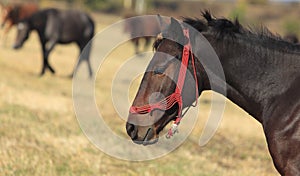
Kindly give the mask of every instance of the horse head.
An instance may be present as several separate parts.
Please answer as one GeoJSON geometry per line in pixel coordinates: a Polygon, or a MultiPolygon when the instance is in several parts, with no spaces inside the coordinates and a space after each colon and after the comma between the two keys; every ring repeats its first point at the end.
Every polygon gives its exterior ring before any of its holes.
{"type": "MultiPolygon", "coordinates": [[[[169,122],[174,121],[174,125],[178,125],[182,116],[182,109],[191,106],[198,97],[201,90],[203,89],[201,80],[197,80],[200,74],[204,77],[204,70],[199,61],[194,58],[190,44],[190,38],[188,34],[184,29],[183,25],[171,17],[171,23],[162,34],[162,38],[157,39],[154,45],[155,51],[154,55],[147,68],[135,98],[132,104],[126,126],[127,132],[131,139],[136,143],[145,145],[154,143],[159,139],[159,134],[169,122]]],[[[163,20],[158,20],[163,24],[163,20]]]]}
{"type": "Polygon", "coordinates": [[[28,22],[24,20],[22,21],[17,24],[17,34],[13,47],[14,49],[18,49],[22,47],[24,43],[28,38],[29,36],[29,34],[31,30],[29,23],[30,22],[28,22]]]}

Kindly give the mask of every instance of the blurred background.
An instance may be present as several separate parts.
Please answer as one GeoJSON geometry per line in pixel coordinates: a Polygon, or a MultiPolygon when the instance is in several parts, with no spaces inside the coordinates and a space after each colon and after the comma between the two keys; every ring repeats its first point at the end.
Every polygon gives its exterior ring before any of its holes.
{"type": "Polygon", "coordinates": [[[276,32],[285,33],[291,32],[298,33],[299,29],[299,22],[298,18],[299,14],[299,0],[56,0],[31,0],[33,1],[25,0],[1,0],[2,4],[24,3],[33,2],[37,4],[42,8],[49,7],[57,7],[61,9],[79,9],[87,11],[97,14],[102,13],[113,15],[121,17],[123,15],[128,13],[137,15],[148,14],[160,14],[162,15],[179,17],[186,16],[198,17],[201,10],[205,9],[209,9],[217,16],[233,18],[238,17],[238,19],[244,23],[248,23],[252,25],[263,24],[276,32]]]}
{"type": "MultiPolygon", "coordinates": [[[[199,119],[193,132],[183,145],[168,155],[152,161],[136,162],[124,161],[113,158],[100,151],[85,137],[78,124],[74,112],[72,98],[72,81],[67,76],[73,69],[80,51],[75,44],[63,45],[57,45],[51,54],[49,60],[52,66],[56,69],[57,73],[53,75],[47,72],[42,78],[38,76],[42,62],[42,54],[37,34],[33,32],[21,50],[13,50],[12,46],[16,37],[16,26],[6,33],[5,26],[1,29],[0,42],[0,175],[116,175],[195,175],[199,176],[222,175],[234,176],[247,175],[279,175],[274,167],[268,151],[261,125],[245,112],[228,100],[220,127],[211,141],[204,148],[198,145],[199,138],[210,111],[210,92],[205,93],[200,97],[199,119]]],[[[266,26],[270,31],[283,37],[291,35],[297,38],[300,34],[300,3],[296,0],[56,0],[37,0],[33,1],[19,0],[1,0],[2,7],[1,14],[4,12],[3,7],[16,4],[36,3],[39,8],[77,9],[86,12],[91,15],[96,25],[95,35],[96,34],[113,23],[130,16],[149,14],[158,14],[175,17],[179,19],[183,17],[194,17],[199,18],[202,10],[209,9],[214,16],[232,19],[238,18],[245,27],[266,26]]],[[[114,109],[110,93],[113,75],[125,60],[135,55],[135,49],[133,43],[129,41],[115,48],[109,55],[96,77],[96,98],[98,107],[105,110],[106,121],[115,132],[127,138],[124,121],[120,119],[114,109]]],[[[97,48],[97,42],[110,42],[106,41],[96,41],[93,45],[93,49],[100,53],[102,48],[97,48]]],[[[148,46],[145,51],[152,51],[152,47],[148,46]]],[[[137,85],[132,88],[133,95],[137,88],[137,85]]],[[[130,35],[127,30],[126,35],[130,35]]]]}

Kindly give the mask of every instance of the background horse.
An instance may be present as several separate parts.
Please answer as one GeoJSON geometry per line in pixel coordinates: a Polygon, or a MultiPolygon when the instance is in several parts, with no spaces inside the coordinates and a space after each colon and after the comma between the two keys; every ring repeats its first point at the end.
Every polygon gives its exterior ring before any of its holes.
{"type": "Polygon", "coordinates": [[[28,39],[29,35],[32,30],[36,30],[39,36],[42,47],[43,57],[43,66],[41,72],[42,76],[47,68],[53,73],[55,73],[54,69],[50,65],[48,61],[48,57],[50,53],[54,47],[57,43],[63,44],[67,44],[73,42],[77,44],[79,48],[81,53],[86,46],[84,57],[80,57],[79,61],[77,66],[79,66],[83,58],[87,62],[88,66],[89,75],[92,76],[92,71],[89,57],[91,46],[92,45],[87,43],[90,42],[93,37],[94,33],[94,23],[91,17],[85,13],[79,11],[71,10],[63,11],[55,9],[46,9],[37,12],[30,17],[23,20],[18,23],[18,30],[17,37],[15,43],[13,47],[16,49],[22,47],[23,43],[28,39]]]}
{"type": "Polygon", "coordinates": [[[1,4],[2,14],[2,19],[1,28],[3,28],[5,27],[3,35],[7,35],[7,34],[12,27],[12,26],[16,24],[21,20],[32,15],[34,13],[39,9],[38,5],[34,3],[26,3],[22,4],[11,4],[4,6],[6,5],[1,4]]]}
{"type": "MultiPolygon", "coordinates": [[[[135,49],[135,53],[138,54],[141,52],[139,50],[141,41],[143,38],[145,41],[144,46],[144,50],[148,47],[151,41],[153,34],[158,34],[161,32],[160,29],[158,21],[154,18],[145,17],[143,18],[138,18],[134,20],[126,20],[124,28],[124,32],[129,33],[132,38],[131,40],[134,45],[135,49]],[[136,36],[143,36],[141,37],[134,37],[136,36]]],[[[124,16],[127,18],[133,17],[136,15],[128,15],[130,14],[124,16]]]]}
{"type": "MultiPolygon", "coordinates": [[[[300,46],[286,41],[270,33],[267,29],[257,32],[242,27],[238,21],[233,22],[226,19],[214,19],[208,11],[202,14],[207,21],[187,18],[182,25],[172,17],[170,26],[163,36],[169,36],[155,42],[155,50],[160,53],[155,53],[145,73],[131,108],[126,126],[127,132],[135,143],[150,144],[157,142],[160,131],[171,121],[176,120],[179,110],[179,100],[166,109],[158,107],[152,109],[148,103],[149,99],[156,98],[151,94],[159,92],[166,98],[176,91],[176,83],[171,80],[176,80],[176,76],[182,61],[183,46],[178,43],[186,43],[188,39],[183,32],[182,26],[190,25],[202,33],[212,46],[218,55],[225,74],[226,80],[219,76],[214,64],[210,64],[210,58],[205,57],[205,49],[199,47],[199,43],[204,42],[195,40],[195,34],[190,33],[190,40],[194,53],[200,53],[201,58],[195,60],[194,65],[190,56],[187,68],[192,74],[195,67],[198,86],[191,86],[190,80],[185,79],[182,94],[183,108],[191,106],[201,92],[207,90],[211,90],[214,84],[217,92],[224,94],[232,101],[242,108],[262,124],[270,153],[276,168],[281,175],[300,175],[300,90],[300,46]],[[218,79],[209,79],[208,73],[213,73],[218,79]],[[226,92],[222,92],[221,83],[226,84],[226,92]],[[161,52],[169,55],[162,55],[161,52]]],[[[155,102],[162,102],[161,97],[157,97],[155,102]]],[[[164,100],[169,104],[170,98],[164,100]]]]}
{"type": "Polygon", "coordinates": [[[285,35],[284,38],[286,40],[293,43],[299,43],[299,40],[297,35],[293,33],[289,33],[285,35]]]}

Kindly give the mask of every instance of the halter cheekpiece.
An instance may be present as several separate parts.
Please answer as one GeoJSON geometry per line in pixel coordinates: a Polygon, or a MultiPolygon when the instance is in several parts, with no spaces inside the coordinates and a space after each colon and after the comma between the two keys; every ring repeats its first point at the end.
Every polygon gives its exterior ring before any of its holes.
{"type": "Polygon", "coordinates": [[[168,132],[166,136],[168,138],[172,137],[174,134],[178,132],[178,126],[181,120],[184,115],[182,112],[183,108],[182,91],[184,84],[186,76],[188,66],[190,58],[191,58],[191,62],[193,70],[194,78],[195,78],[196,96],[196,103],[197,105],[198,94],[199,96],[198,89],[198,84],[196,72],[194,56],[193,57],[191,43],[190,44],[189,30],[187,29],[183,29],[183,32],[185,36],[188,40],[187,44],[184,45],[182,55],[182,59],[181,63],[177,82],[175,92],[158,102],[141,106],[131,106],[129,112],[135,114],[142,114],[149,113],[156,109],[164,110],[164,111],[169,109],[173,107],[177,102],[178,106],[178,113],[176,118],[174,122],[168,132]]]}

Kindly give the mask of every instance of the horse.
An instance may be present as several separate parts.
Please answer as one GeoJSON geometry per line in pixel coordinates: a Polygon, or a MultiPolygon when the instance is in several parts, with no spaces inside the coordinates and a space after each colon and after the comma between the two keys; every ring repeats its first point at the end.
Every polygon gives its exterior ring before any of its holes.
{"type": "Polygon", "coordinates": [[[144,50],[149,46],[153,37],[151,34],[155,34],[157,35],[161,32],[160,29],[159,22],[154,18],[148,18],[147,20],[147,17],[141,18],[137,18],[133,20],[127,19],[135,16],[136,15],[131,15],[127,14],[124,18],[126,19],[124,27],[124,32],[129,34],[131,37],[132,38],[131,41],[134,45],[135,49],[135,53],[138,54],[141,52],[139,50],[141,41],[143,38],[145,42],[144,45],[144,50]],[[141,37],[135,37],[137,36],[143,36],[141,37]]]}
{"type": "Polygon", "coordinates": [[[299,43],[299,40],[296,34],[292,33],[287,33],[289,34],[286,34],[283,38],[286,40],[296,44],[299,43]]]}
{"type": "Polygon", "coordinates": [[[25,3],[23,4],[11,4],[4,6],[6,5],[1,4],[2,14],[2,19],[1,28],[3,28],[5,27],[3,35],[7,35],[7,33],[11,30],[12,26],[16,25],[18,22],[19,21],[25,18],[30,16],[34,13],[38,11],[39,7],[37,4],[33,3],[25,3]]]}
{"type": "MultiPolygon", "coordinates": [[[[89,57],[91,48],[91,39],[93,38],[95,25],[91,17],[86,13],[75,10],[60,10],[51,8],[38,11],[31,16],[27,18],[20,21],[17,25],[17,36],[13,48],[17,49],[21,48],[30,35],[31,31],[36,30],[38,34],[42,48],[43,56],[43,64],[42,69],[40,75],[44,75],[46,69],[49,69],[53,75],[56,71],[51,67],[48,61],[48,57],[50,53],[53,49],[56,44],[68,44],[74,41],[78,46],[80,50],[80,54],[84,50],[85,55],[79,59],[77,67],[78,67],[83,59],[87,62],[89,74],[91,78],[93,73],[91,66],[89,57]]],[[[76,67],[71,75],[72,76],[75,71],[76,67]]]]}
{"type": "MultiPolygon", "coordinates": [[[[288,176],[300,175],[300,73],[300,46],[284,40],[279,36],[273,34],[266,28],[255,30],[243,27],[238,20],[233,21],[225,18],[215,18],[207,11],[202,12],[203,19],[185,18],[182,23],[171,17],[171,23],[163,33],[161,38],[154,43],[155,52],[144,75],[129,111],[126,127],[127,134],[137,144],[149,145],[158,142],[159,134],[168,123],[173,121],[174,127],[178,126],[182,115],[182,109],[191,106],[204,90],[210,90],[215,87],[214,91],[224,95],[229,99],[247,112],[262,125],[271,157],[275,167],[280,174],[288,176]],[[189,32],[190,38],[183,31],[187,26],[191,26],[203,35],[214,49],[223,69],[225,79],[221,78],[212,64],[207,64],[203,60],[211,60],[205,57],[205,50],[201,50],[198,45],[203,41],[193,41],[195,34],[189,32]],[[183,64],[195,79],[182,78],[180,69],[183,64]],[[187,49],[179,42],[184,43],[190,42],[192,47],[187,49]],[[194,59],[196,51],[198,47],[201,57],[194,59]],[[216,79],[209,79],[208,74],[215,75],[216,79]],[[158,92],[163,96],[152,96],[158,92]],[[189,86],[192,80],[196,86],[189,86]],[[224,82],[225,91],[220,87],[224,82]],[[179,80],[183,80],[183,84],[179,85],[179,80]],[[149,104],[150,97],[154,103],[149,104]],[[179,86],[182,90],[177,92],[179,86]],[[165,55],[159,53],[167,53],[165,55]]],[[[170,138],[175,132],[171,128],[167,134],[170,138]]]]}

